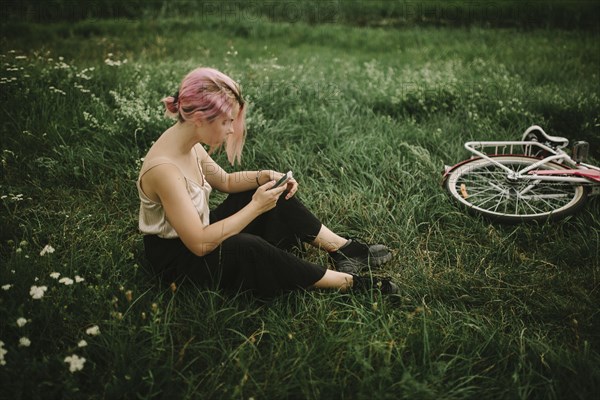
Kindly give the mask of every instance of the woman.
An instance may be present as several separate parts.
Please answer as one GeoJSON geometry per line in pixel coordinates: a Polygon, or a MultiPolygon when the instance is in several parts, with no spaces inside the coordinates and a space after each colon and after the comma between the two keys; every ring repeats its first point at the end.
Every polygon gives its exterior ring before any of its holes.
{"type": "Polygon", "coordinates": [[[299,185],[293,178],[280,187],[271,189],[283,173],[269,170],[226,173],[209,155],[224,144],[230,163],[239,162],[245,135],[245,106],[239,85],[221,72],[208,68],[199,68],[190,72],[183,80],[176,94],[162,100],[169,116],[177,118],[177,122],[163,133],[146,154],[137,183],[141,203],[139,221],[147,257],[153,267],[167,279],[173,280],[186,277],[202,283],[213,283],[224,289],[252,291],[259,295],[268,296],[295,289],[320,288],[345,291],[375,288],[384,293],[397,293],[397,287],[388,280],[355,275],[361,269],[382,264],[392,259],[390,251],[383,245],[369,246],[357,240],[344,239],[327,228],[294,197],[299,185]],[[293,249],[302,248],[302,243],[309,243],[328,252],[337,271],[304,260],[293,253],[293,249]],[[208,202],[212,188],[231,195],[213,211],[209,211],[208,202]],[[208,153],[202,145],[208,146],[208,153]]]}

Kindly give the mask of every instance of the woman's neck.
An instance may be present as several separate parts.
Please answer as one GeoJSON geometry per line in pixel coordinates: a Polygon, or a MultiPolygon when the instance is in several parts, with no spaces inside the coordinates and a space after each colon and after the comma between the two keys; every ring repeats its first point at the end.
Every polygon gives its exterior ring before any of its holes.
{"type": "Polygon", "coordinates": [[[166,130],[162,137],[164,141],[162,145],[167,147],[169,152],[175,153],[179,155],[184,155],[189,153],[196,144],[200,143],[197,132],[197,128],[194,124],[178,122],[170,128],[166,130]]]}

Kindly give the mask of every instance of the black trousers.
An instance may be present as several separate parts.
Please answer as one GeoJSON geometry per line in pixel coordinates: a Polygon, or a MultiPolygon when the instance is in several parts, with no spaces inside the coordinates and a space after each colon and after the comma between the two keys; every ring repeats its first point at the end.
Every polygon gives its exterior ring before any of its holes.
{"type": "MultiPolygon", "coordinates": [[[[302,249],[303,243],[313,241],[321,227],[321,223],[295,196],[286,201],[283,194],[278,201],[275,208],[261,215],[249,224],[242,232],[223,241],[220,246],[207,255],[200,257],[192,253],[179,238],[171,239],[164,239],[154,235],[144,235],[144,244],[146,255],[155,272],[161,275],[164,280],[177,281],[183,278],[188,278],[200,284],[211,285],[228,290],[250,290],[261,296],[271,296],[287,291],[309,287],[322,278],[326,271],[326,267],[303,260],[295,250],[302,249]]],[[[216,209],[210,212],[210,222],[214,223],[234,214],[250,202],[254,191],[229,195],[216,209]]]]}

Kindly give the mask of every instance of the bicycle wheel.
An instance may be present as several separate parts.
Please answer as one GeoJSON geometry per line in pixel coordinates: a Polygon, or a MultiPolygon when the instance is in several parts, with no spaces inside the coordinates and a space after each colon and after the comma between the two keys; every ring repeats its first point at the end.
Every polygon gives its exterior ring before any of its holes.
{"type": "MultiPolygon", "coordinates": [[[[448,174],[445,181],[445,189],[459,204],[474,212],[482,214],[486,217],[497,221],[511,223],[537,220],[538,221],[555,220],[574,213],[580,209],[586,202],[589,189],[584,186],[570,183],[527,180],[511,180],[506,171],[489,160],[478,158],[467,162],[457,167],[448,174]]],[[[525,156],[496,156],[493,160],[517,172],[540,160],[525,156]]],[[[568,169],[560,164],[550,163],[541,166],[537,169],[568,169]]]]}

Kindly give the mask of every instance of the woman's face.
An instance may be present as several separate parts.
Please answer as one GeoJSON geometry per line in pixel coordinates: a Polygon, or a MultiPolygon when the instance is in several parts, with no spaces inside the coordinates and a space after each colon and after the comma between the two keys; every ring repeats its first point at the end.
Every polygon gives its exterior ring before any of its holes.
{"type": "Polygon", "coordinates": [[[222,115],[212,121],[208,124],[209,136],[208,134],[210,143],[206,143],[211,146],[217,147],[223,144],[228,136],[234,133],[233,125],[233,121],[236,119],[239,112],[239,105],[235,104],[228,113],[222,115]]]}

